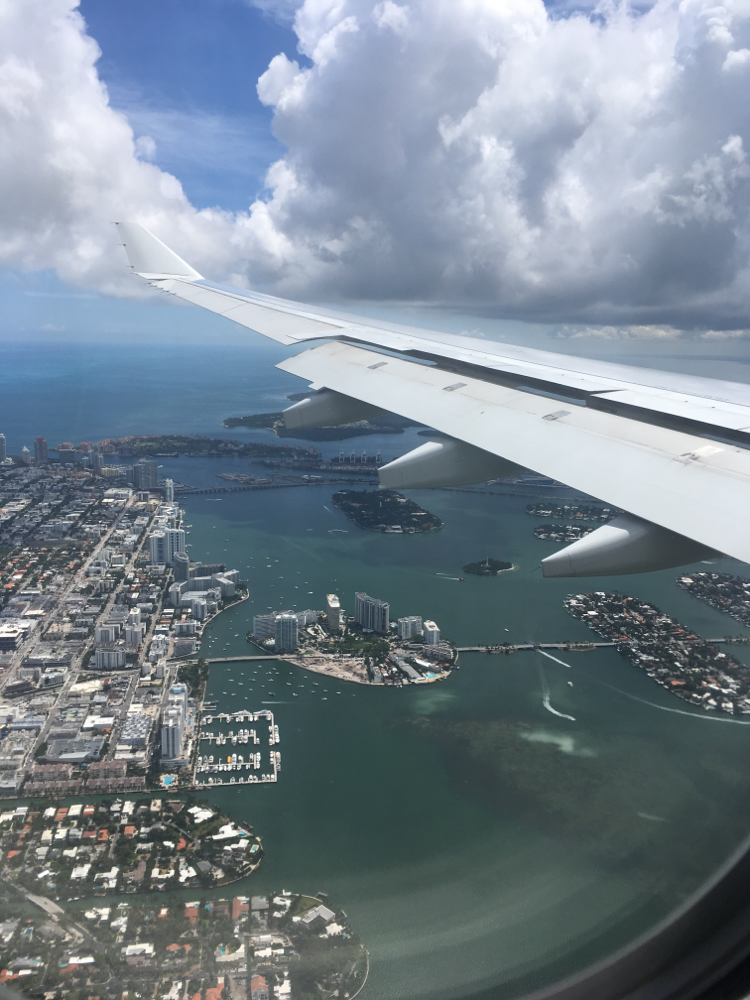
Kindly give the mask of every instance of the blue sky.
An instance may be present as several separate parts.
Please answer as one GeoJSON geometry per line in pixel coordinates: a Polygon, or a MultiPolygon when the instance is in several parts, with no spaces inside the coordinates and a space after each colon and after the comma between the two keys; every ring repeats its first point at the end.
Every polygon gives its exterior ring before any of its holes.
{"type": "Polygon", "coordinates": [[[426,325],[607,356],[629,350],[668,353],[677,340],[740,355],[750,337],[750,10],[739,0],[715,8],[705,0],[662,0],[652,6],[545,6],[542,0],[137,0],[121,5],[89,0],[17,0],[0,11],[0,337],[162,338],[247,336],[219,320],[148,298],[129,275],[111,223],[124,217],[142,221],[206,275],[281,295],[426,325]]]}
{"type": "Polygon", "coordinates": [[[156,143],[155,163],[179,177],[191,202],[199,208],[217,205],[229,210],[246,210],[261,189],[267,167],[284,152],[271,133],[272,111],[258,100],[256,83],[274,56],[281,52],[298,59],[294,31],[250,4],[231,0],[131,0],[126,4],[83,0],[80,10],[102,51],[98,72],[108,88],[112,105],[125,112],[137,132],[151,135],[156,143]]]}

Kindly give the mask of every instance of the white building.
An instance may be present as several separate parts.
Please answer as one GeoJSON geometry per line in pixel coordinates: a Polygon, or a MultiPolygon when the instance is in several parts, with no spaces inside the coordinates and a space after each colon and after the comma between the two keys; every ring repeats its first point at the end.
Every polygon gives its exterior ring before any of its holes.
{"type": "Polygon", "coordinates": [[[281,614],[276,617],[275,626],[275,652],[287,652],[296,651],[298,644],[298,622],[296,614],[281,614]]]}
{"type": "Polygon", "coordinates": [[[126,656],[125,649],[121,647],[110,648],[102,647],[96,648],[94,659],[94,668],[102,670],[122,669],[126,664],[126,656]]]}
{"type": "Polygon", "coordinates": [[[168,478],[164,482],[164,497],[166,502],[170,503],[174,502],[174,483],[172,479],[168,478]]]}
{"type": "Polygon", "coordinates": [[[146,628],[145,624],[140,624],[136,625],[126,625],[124,631],[124,638],[126,643],[134,645],[139,645],[143,640],[146,628]]]}
{"type": "Polygon", "coordinates": [[[341,608],[338,596],[334,594],[328,594],[326,597],[326,621],[329,631],[334,632],[340,631],[341,627],[341,608]]]}
{"type": "Polygon", "coordinates": [[[420,616],[410,616],[398,619],[398,635],[400,640],[407,640],[422,634],[423,626],[422,620],[420,616]]]}
{"type": "Polygon", "coordinates": [[[437,645],[440,641],[440,630],[436,624],[432,621],[426,620],[423,625],[424,637],[424,641],[426,645],[437,645]]]}
{"type": "Polygon", "coordinates": [[[173,565],[175,553],[185,553],[186,547],[186,537],[184,529],[168,527],[152,532],[149,536],[149,557],[152,565],[173,565]]]}

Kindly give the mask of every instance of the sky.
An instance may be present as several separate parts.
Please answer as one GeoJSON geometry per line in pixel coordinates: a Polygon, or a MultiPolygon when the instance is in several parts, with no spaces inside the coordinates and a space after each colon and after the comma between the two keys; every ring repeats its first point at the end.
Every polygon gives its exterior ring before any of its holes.
{"type": "Polygon", "coordinates": [[[636,352],[713,351],[744,358],[750,327],[750,3],[746,0],[660,0],[644,7],[602,0],[595,6],[520,0],[132,0],[126,5],[87,0],[0,0],[0,337],[220,337],[228,341],[247,334],[217,318],[166,303],[130,276],[112,224],[118,219],[140,220],[204,274],[222,281],[420,325],[607,356],[636,352]]]}

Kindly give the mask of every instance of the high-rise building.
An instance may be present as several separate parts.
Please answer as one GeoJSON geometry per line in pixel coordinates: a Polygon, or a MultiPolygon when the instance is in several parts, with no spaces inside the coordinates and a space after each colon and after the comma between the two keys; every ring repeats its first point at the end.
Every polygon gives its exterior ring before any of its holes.
{"type": "Polygon", "coordinates": [[[21,452],[21,461],[23,465],[31,465],[32,461],[31,453],[27,447],[23,445],[21,452]]]}
{"type": "Polygon", "coordinates": [[[166,552],[165,531],[154,531],[149,536],[149,557],[151,565],[166,565],[166,552]]]}
{"type": "Polygon", "coordinates": [[[340,602],[338,596],[334,594],[328,594],[326,597],[326,624],[330,632],[338,632],[341,628],[341,611],[340,602]]]}
{"type": "Polygon", "coordinates": [[[152,459],[140,459],[133,467],[133,484],[136,490],[149,490],[158,488],[158,465],[156,461],[152,459]]]}
{"type": "Polygon", "coordinates": [[[197,563],[190,569],[189,574],[190,577],[196,577],[211,576],[215,574],[226,572],[226,564],[222,563],[210,564],[197,563]]]}
{"type": "Polygon", "coordinates": [[[371,597],[365,593],[355,593],[355,620],[364,630],[383,634],[388,631],[389,623],[389,604],[378,599],[371,597]]]}
{"type": "Polygon", "coordinates": [[[411,616],[398,619],[398,635],[400,640],[406,640],[421,634],[423,630],[422,619],[418,616],[411,616]]]}
{"type": "Polygon", "coordinates": [[[152,565],[172,565],[176,554],[180,553],[185,554],[186,543],[185,538],[185,533],[184,529],[169,528],[152,532],[149,536],[149,557],[152,565]]]}
{"type": "Polygon", "coordinates": [[[298,622],[296,614],[282,614],[275,617],[275,652],[287,652],[296,651],[298,644],[298,622]]]}
{"type": "Polygon", "coordinates": [[[174,502],[174,481],[170,478],[164,479],[164,497],[166,502],[170,503],[174,502]]]}
{"type": "Polygon", "coordinates": [[[0,433],[0,462],[4,462],[7,456],[7,452],[6,439],[4,434],[0,433]]]}
{"type": "Polygon", "coordinates": [[[184,730],[184,717],[182,709],[179,703],[172,703],[171,698],[163,715],[160,735],[161,739],[161,755],[163,760],[174,760],[180,757],[184,730]]]}
{"type": "Polygon", "coordinates": [[[126,666],[126,653],[123,647],[108,648],[104,647],[98,647],[95,652],[94,661],[94,668],[102,670],[120,669],[126,666]]]}
{"type": "Polygon", "coordinates": [[[440,630],[436,624],[432,621],[426,620],[423,627],[424,633],[424,640],[426,645],[437,645],[440,641],[440,630]]]}
{"type": "Polygon", "coordinates": [[[175,703],[180,705],[186,718],[187,717],[188,705],[188,687],[183,683],[176,683],[170,686],[168,694],[169,703],[175,703]]]}
{"type": "Polygon", "coordinates": [[[184,529],[178,528],[168,528],[165,532],[167,543],[168,564],[173,564],[175,555],[178,553],[185,554],[186,546],[186,535],[184,529]]]}
{"type": "Polygon", "coordinates": [[[36,464],[42,464],[48,462],[48,448],[47,443],[44,437],[39,436],[35,438],[35,460],[36,464]]]}
{"type": "Polygon", "coordinates": [[[174,578],[175,582],[183,582],[189,579],[190,564],[188,555],[184,552],[176,552],[173,560],[174,572],[174,578]]]}
{"type": "Polygon", "coordinates": [[[105,457],[102,453],[98,452],[93,455],[93,468],[96,473],[100,473],[105,465],[105,457]]]}

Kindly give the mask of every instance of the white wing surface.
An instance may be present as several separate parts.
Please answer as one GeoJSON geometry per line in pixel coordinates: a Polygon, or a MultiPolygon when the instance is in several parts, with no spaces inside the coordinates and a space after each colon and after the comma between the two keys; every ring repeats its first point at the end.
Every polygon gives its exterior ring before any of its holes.
{"type": "Polygon", "coordinates": [[[451,439],[427,444],[380,470],[381,486],[408,488],[484,481],[521,466],[567,484],[628,512],[541,563],[546,576],[598,575],[660,568],[722,553],[750,562],[750,387],[742,384],[680,375],[451,336],[330,311],[258,293],[229,288],[207,281],[142,226],[130,223],[118,225],[131,267],[154,286],[291,347],[307,341],[325,341],[278,366],[311,382],[311,397],[286,411],[288,427],[323,426],[360,419],[381,409],[430,425],[451,439]]]}

